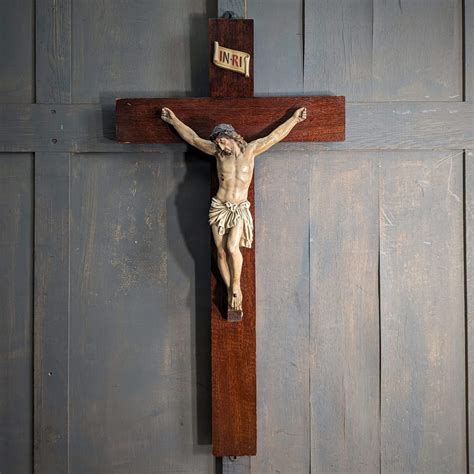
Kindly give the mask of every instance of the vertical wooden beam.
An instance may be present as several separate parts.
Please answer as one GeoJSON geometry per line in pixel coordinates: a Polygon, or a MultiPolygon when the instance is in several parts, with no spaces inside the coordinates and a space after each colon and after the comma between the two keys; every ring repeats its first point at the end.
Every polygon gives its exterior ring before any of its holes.
{"type": "Polygon", "coordinates": [[[474,150],[466,150],[464,154],[464,211],[465,275],[466,302],[466,361],[467,365],[466,369],[467,399],[467,439],[468,443],[467,450],[468,472],[474,474],[474,150]]]}
{"type": "Polygon", "coordinates": [[[254,91],[254,82],[253,67],[254,63],[253,46],[253,20],[236,20],[210,19],[209,24],[209,93],[210,97],[216,98],[243,97],[253,97],[254,91]],[[250,62],[250,73],[248,78],[242,74],[221,68],[213,64],[214,41],[218,41],[220,46],[249,53],[251,57],[250,62]]]}
{"type": "MultiPolygon", "coordinates": [[[[70,178],[70,153],[35,153],[35,224],[34,301],[34,473],[63,474],[69,472],[69,252],[69,200],[70,178]]],[[[36,0],[36,102],[44,104],[71,103],[71,0],[36,0]]],[[[50,136],[52,145],[59,144],[60,137],[50,136]]],[[[56,120],[55,106],[51,106],[51,120],[56,120]]]]}
{"type": "MultiPolygon", "coordinates": [[[[252,249],[242,249],[243,256],[242,289],[244,297],[243,308],[243,320],[239,322],[231,322],[226,319],[226,290],[220,276],[216,263],[214,246],[211,280],[212,308],[211,325],[212,343],[212,432],[213,454],[217,456],[247,456],[256,454],[256,346],[255,323],[255,235],[252,249]]],[[[211,55],[214,41],[218,41],[222,46],[249,52],[253,63],[253,20],[220,20],[209,20],[209,47],[211,55]]],[[[253,96],[253,73],[250,78],[234,73],[229,77],[228,72],[210,63],[210,92],[213,97],[234,97],[239,93],[241,98],[253,96]]],[[[251,210],[254,220],[254,190],[252,181],[248,198],[251,203],[251,210]]],[[[215,168],[213,173],[212,196],[218,191],[215,168]]]]}

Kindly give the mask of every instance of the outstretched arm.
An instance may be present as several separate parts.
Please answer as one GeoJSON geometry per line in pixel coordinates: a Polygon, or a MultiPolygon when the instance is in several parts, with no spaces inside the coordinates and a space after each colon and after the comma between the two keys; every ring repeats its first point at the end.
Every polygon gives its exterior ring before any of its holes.
{"type": "Polygon", "coordinates": [[[302,107],[297,110],[290,119],[289,119],[272,131],[268,136],[258,139],[250,143],[249,146],[253,148],[254,157],[266,151],[274,145],[284,139],[288,135],[295,125],[305,120],[307,116],[307,111],[305,107],[302,107]]]}
{"type": "Polygon", "coordinates": [[[171,109],[164,107],[162,109],[161,118],[166,122],[172,125],[176,130],[183,140],[207,154],[214,155],[216,151],[216,145],[212,142],[208,140],[203,139],[196,134],[193,130],[178,119],[171,109]]]}

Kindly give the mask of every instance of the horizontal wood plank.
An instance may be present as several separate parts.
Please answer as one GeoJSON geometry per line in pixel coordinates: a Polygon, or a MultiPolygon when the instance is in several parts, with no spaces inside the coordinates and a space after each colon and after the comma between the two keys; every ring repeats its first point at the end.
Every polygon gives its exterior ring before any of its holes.
{"type": "MultiPolygon", "coordinates": [[[[286,142],[275,145],[274,150],[312,151],[323,150],[396,150],[474,149],[474,106],[472,102],[461,103],[433,102],[386,102],[382,103],[347,103],[346,112],[347,129],[345,142],[319,143],[296,143],[286,142]]],[[[0,152],[58,151],[79,152],[157,152],[182,151],[186,149],[186,144],[122,144],[117,142],[115,135],[115,124],[114,105],[85,104],[71,105],[1,104],[0,109],[0,152]]]]}
{"type": "Polygon", "coordinates": [[[217,99],[212,98],[158,99],[118,99],[116,103],[116,128],[118,141],[124,143],[172,143],[182,141],[171,127],[160,119],[162,107],[170,107],[179,118],[203,137],[209,136],[213,126],[222,123],[231,123],[239,133],[249,141],[266,135],[290,116],[299,107],[307,107],[309,117],[287,136],[286,141],[344,141],[345,105],[345,97],[273,97],[217,99]]]}

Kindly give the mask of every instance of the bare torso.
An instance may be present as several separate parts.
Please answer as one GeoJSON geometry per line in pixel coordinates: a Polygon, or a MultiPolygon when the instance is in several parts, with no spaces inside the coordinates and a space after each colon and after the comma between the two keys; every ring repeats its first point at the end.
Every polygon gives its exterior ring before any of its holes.
{"type": "Polygon", "coordinates": [[[228,155],[220,152],[216,153],[217,170],[219,182],[219,188],[216,196],[220,201],[225,202],[239,203],[247,200],[248,191],[252,178],[254,167],[254,156],[248,146],[244,152],[236,151],[228,155]]]}

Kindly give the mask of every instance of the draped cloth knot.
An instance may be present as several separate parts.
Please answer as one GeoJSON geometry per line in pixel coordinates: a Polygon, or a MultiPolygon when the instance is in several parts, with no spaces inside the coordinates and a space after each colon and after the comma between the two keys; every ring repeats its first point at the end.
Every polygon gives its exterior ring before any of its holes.
{"type": "Polygon", "coordinates": [[[250,211],[250,202],[247,200],[240,203],[223,202],[213,196],[211,202],[211,206],[209,212],[209,224],[217,226],[219,235],[224,235],[233,227],[237,225],[241,218],[243,225],[242,235],[240,241],[240,246],[243,247],[251,248],[253,239],[253,220],[250,211]]]}

